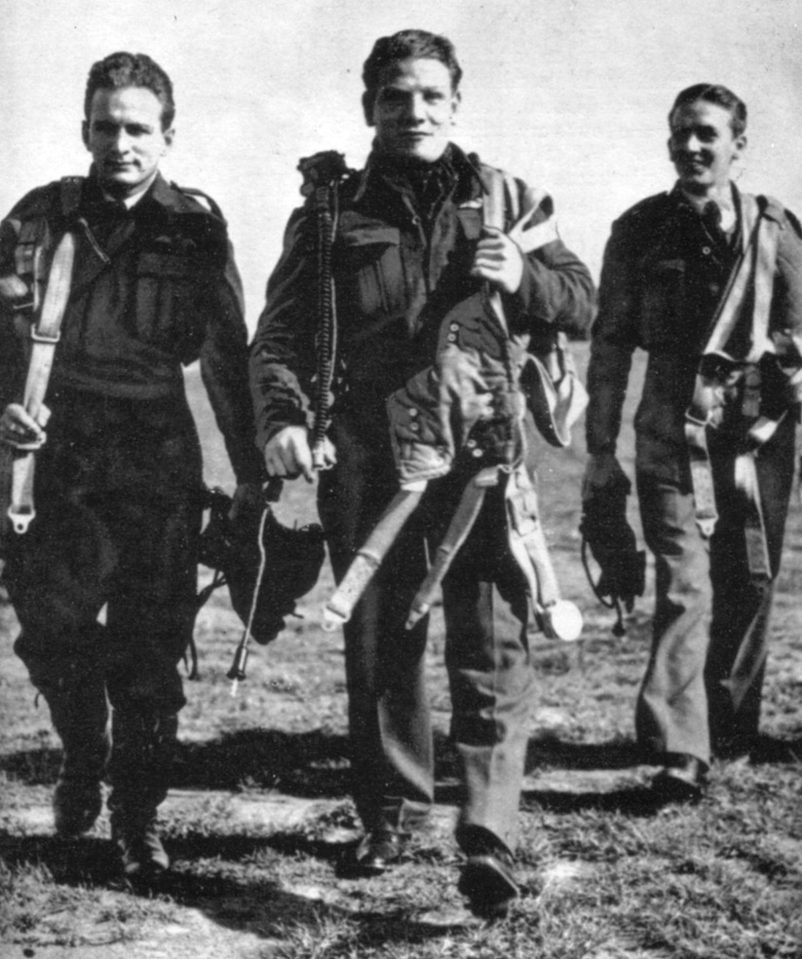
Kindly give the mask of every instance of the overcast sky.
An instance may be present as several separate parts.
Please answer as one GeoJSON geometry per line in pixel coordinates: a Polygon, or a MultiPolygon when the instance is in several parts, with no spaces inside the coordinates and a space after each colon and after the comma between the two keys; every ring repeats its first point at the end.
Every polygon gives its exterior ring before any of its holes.
{"type": "Polygon", "coordinates": [[[27,189],[64,175],[85,172],[89,160],[79,137],[85,79],[91,62],[118,48],[149,53],[172,75],[177,103],[176,142],[163,170],[178,183],[204,189],[218,200],[228,218],[245,284],[251,326],[260,311],[265,281],[278,256],[284,222],[299,199],[298,158],[323,149],[340,149],[353,167],[362,164],[372,137],[360,114],[361,66],[376,37],[412,26],[444,33],[454,41],[465,74],[455,139],[464,147],[553,193],[565,241],[597,272],[611,221],[631,203],[671,185],[673,172],[666,158],[666,114],[676,92],[693,82],[708,81],[728,84],[749,107],[749,145],[738,184],[749,190],[774,194],[798,213],[802,212],[802,0],[667,0],[291,0],[58,0],[0,0],[0,84],[5,96],[0,122],[4,177],[0,178],[0,209],[4,214],[27,189]]]}

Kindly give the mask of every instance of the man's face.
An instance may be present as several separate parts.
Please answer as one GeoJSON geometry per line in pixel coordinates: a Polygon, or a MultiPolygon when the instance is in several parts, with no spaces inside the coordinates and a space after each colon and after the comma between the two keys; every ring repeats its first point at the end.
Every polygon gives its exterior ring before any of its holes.
{"type": "Polygon", "coordinates": [[[84,143],[92,155],[99,180],[104,189],[114,196],[125,197],[136,193],[149,183],[156,172],[161,158],[167,153],[173,138],[173,130],[162,130],[162,104],[150,89],[142,87],[127,87],[118,89],[101,89],[94,92],[89,119],[83,123],[82,131],[84,143]]]}
{"type": "Polygon", "coordinates": [[[452,89],[451,77],[447,66],[436,59],[424,58],[399,61],[388,66],[383,72],[379,86],[372,100],[366,95],[363,101],[367,123],[375,127],[377,148],[385,154],[399,157],[416,158],[426,162],[434,162],[442,155],[449,141],[453,120],[459,101],[459,94],[452,89]]]}
{"type": "Polygon", "coordinates": [[[676,108],[670,119],[671,134],[668,142],[669,154],[677,172],[681,186],[690,193],[704,195],[714,189],[724,188],[729,183],[731,166],[738,157],[746,144],[745,135],[735,136],[731,126],[732,116],[728,109],[703,100],[698,100],[693,103],[676,108]]]}

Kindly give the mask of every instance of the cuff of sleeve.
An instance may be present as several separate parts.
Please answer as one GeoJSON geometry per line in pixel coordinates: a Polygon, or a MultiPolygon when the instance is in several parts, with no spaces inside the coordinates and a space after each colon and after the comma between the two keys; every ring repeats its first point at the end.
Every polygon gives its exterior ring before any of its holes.
{"type": "Polygon", "coordinates": [[[256,447],[261,456],[267,443],[283,429],[289,426],[298,426],[309,427],[309,423],[303,411],[289,407],[280,411],[271,411],[271,415],[262,422],[256,429],[256,447]]]}
{"type": "Polygon", "coordinates": [[[549,314],[548,303],[543,291],[543,285],[540,281],[539,271],[547,268],[538,263],[526,259],[520,286],[516,293],[512,295],[505,295],[504,300],[510,319],[520,327],[524,327],[534,319],[544,320],[549,314]]]}

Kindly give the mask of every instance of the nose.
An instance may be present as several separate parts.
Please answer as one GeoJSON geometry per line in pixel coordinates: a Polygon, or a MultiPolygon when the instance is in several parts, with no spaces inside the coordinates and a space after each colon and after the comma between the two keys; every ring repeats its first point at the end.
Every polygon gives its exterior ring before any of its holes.
{"type": "Polygon", "coordinates": [[[407,106],[407,115],[409,120],[417,124],[423,122],[426,116],[425,108],[426,108],[425,100],[421,94],[415,93],[409,98],[407,106]]]}
{"type": "Polygon", "coordinates": [[[113,138],[112,146],[115,153],[123,155],[129,150],[131,141],[130,137],[124,128],[119,128],[113,138]]]}
{"type": "Polygon", "coordinates": [[[690,132],[687,137],[685,144],[685,149],[689,152],[698,152],[701,150],[702,144],[698,135],[694,132],[690,132]]]}

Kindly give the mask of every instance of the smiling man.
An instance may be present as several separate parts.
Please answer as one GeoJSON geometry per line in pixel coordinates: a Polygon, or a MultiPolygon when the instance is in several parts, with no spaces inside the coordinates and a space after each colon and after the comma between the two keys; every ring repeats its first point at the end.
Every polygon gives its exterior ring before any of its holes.
{"type": "MultiPolygon", "coordinates": [[[[451,309],[488,285],[502,296],[511,332],[526,347],[531,337],[567,327],[580,328],[588,322],[593,289],[587,269],[550,228],[551,200],[509,176],[506,217],[529,196],[532,223],[544,225],[542,244],[525,254],[504,231],[483,222],[483,198],[501,176],[452,142],[462,72],[449,40],[418,29],[379,39],[364,65],[363,115],[376,136],[365,170],[345,176],[328,213],[336,218],[329,276],[318,254],[320,190],[332,172],[312,163],[310,201],[289,220],[283,255],[270,280],[266,304],[253,345],[251,368],[259,438],[269,474],[313,477],[312,409],[321,390],[319,304],[334,281],[337,330],[330,427],[317,462],[333,467],[319,474],[319,504],[336,578],[341,580],[356,552],[398,489],[386,399],[434,362],[442,320],[451,309]]],[[[499,914],[517,893],[513,857],[533,679],[529,655],[526,583],[508,544],[508,471],[498,486],[487,491],[483,508],[443,583],[447,660],[452,691],[452,736],[462,764],[465,795],[457,836],[466,858],[459,886],[476,912],[499,914]]],[[[434,481],[344,627],[354,798],[366,831],[354,863],[361,873],[380,874],[400,858],[404,838],[420,824],[434,800],[434,756],[425,673],[426,621],[404,628],[411,602],[426,573],[426,548],[435,549],[482,452],[476,445],[458,458],[452,474],[434,481]]]]}
{"type": "Polygon", "coordinates": [[[169,867],[156,827],[157,808],[166,793],[179,713],[184,701],[178,665],[191,640],[196,608],[195,576],[201,511],[201,450],[184,391],[181,366],[200,358],[202,374],[237,477],[239,499],[249,494],[265,472],[253,444],[253,417],[247,389],[247,346],[240,286],[224,221],[216,206],[165,182],[158,169],[173,140],[174,101],[170,77],[146,55],[115,52],[93,66],[88,77],[82,135],[93,162],[87,177],[69,177],[32,191],[17,204],[0,227],[0,440],[22,463],[27,447],[38,446],[32,504],[21,487],[21,506],[37,511],[27,533],[6,532],[5,582],[23,630],[14,646],[47,704],[64,752],[53,800],[56,834],[71,838],[90,830],[101,809],[101,781],[109,771],[112,835],[125,876],[151,879],[169,867]],[[43,324],[63,312],[60,329],[46,331],[58,344],[49,348],[40,341],[43,324]],[[45,380],[53,363],[42,407],[24,384],[45,380]],[[109,740],[107,700],[112,710],[109,740]]]}
{"type": "Polygon", "coordinates": [[[590,402],[587,421],[588,465],[584,494],[587,499],[627,482],[615,454],[632,354],[638,346],[649,353],[645,382],[635,423],[637,487],[645,539],[655,558],[656,594],[652,652],[637,703],[635,728],[646,759],[663,766],[652,782],[658,800],[696,800],[701,796],[711,758],[747,757],[756,740],[774,582],[779,570],[783,533],[794,468],[794,437],[802,362],[802,245],[799,222],[774,199],[740,193],[730,176],[746,145],[746,106],[722,85],[700,84],[680,92],[670,112],[668,150],[679,179],[672,190],[644,200],[616,221],[605,253],[588,376],[590,402]]]}

